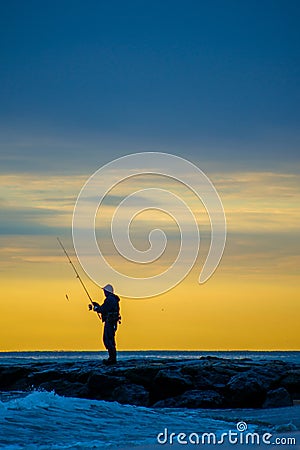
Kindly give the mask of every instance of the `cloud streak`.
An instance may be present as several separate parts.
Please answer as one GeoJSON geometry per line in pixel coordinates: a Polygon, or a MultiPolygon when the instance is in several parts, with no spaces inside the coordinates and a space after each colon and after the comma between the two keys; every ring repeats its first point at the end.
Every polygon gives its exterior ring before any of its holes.
{"type": "MultiPolygon", "coordinates": [[[[244,173],[232,173],[227,175],[215,173],[211,177],[223,201],[228,223],[229,231],[252,233],[263,231],[267,233],[295,231],[299,229],[300,217],[300,209],[298,203],[300,192],[300,176],[295,174],[261,173],[254,172],[244,173]]],[[[70,228],[73,210],[77,196],[87,178],[83,176],[35,176],[11,174],[0,176],[1,195],[0,199],[1,211],[1,227],[2,233],[9,232],[9,227],[18,229],[22,235],[22,226],[28,230],[32,227],[36,233],[39,225],[42,230],[60,227],[70,228]]],[[[161,177],[148,177],[144,179],[137,177],[117,185],[107,196],[101,205],[99,212],[101,220],[96,222],[99,228],[108,225],[116,206],[128,195],[136,190],[155,186],[170,190],[185,200],[194,212],[202,228],[207,231],[209,227],[209,221],[204,208],[200,201],[190,190],[173,180],[167,180],[161,177]]],[[[159,200],[152,199],[153,208],[165,206],[159,200]]],[[[167,224],[168,218],[158,213],[157,220],[167,224]]],[[[144,223],[147,219],[147,214],[137,217],[137,223],[144,223]]],[[[143,207],[143,198],[141,197],[139,206],[143,207]]],[[[185,220],[183,210],[182,214],[181,220],[185,220]]],[[[178,211],[179,217],[182,212],[178,211]]]]}
{"type": "MultiPolygon", "coordinates": [[[[223,273],[264,274],[285,274],[296,275],[298,266],[300,210],[298,203],[300,191],[299,177],[295,174],[263,172],[233,172],[225,174],[216,173],[211,177],[224,203],[228,226],[228,236],[226,250],[221,264],[223,273]]],[[[1,177],[1,218],[0,229],[2,246],[0,264],[2,268],[14,267],[23,262],[53,262],[62,257],[53,241],[56,235],[67,236],[69,250],[72,246],[70,236],[73,207],[78,193],[86,179],[84,176],[35,176],[12,174],[1,177]],[[28,245],[24,247],[22,243],[26,237],[28,245]]],[[[110,221],[116,205],[127,195],[137,188],[148,187],[153,183],[157,186],[160,180],[156,177],[151,180],[135,180],[131,183],[118,185],[105,200],[99,212],[100,216],[96,223],[101,246],[106,255],[122,267],[110,241],[110,221]]],[[[150,211],[137,216],[132,225],[133,240],[139,249],[146,248],[149,231],[154,227],[160,226],[168,235],[170,248],[161,262],[162,267],[172,259],[178,249],[178,229],[171,219],[165,215],[150,211]]],[[[172,190],[178,195],[182,195],[197,216],[202,240],[201,261],[207,251],[210,238],[210,230],[209,221],[204,208],[190,191],[170,180],[164,186],[172,190]]],[[[183,214],[180,220],[186,220],[183,214]]]]}

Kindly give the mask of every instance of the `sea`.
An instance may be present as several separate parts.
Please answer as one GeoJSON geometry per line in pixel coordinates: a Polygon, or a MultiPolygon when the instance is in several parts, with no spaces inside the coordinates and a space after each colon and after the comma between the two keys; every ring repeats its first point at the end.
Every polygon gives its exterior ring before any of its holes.
{"type": "MultiPolygon", "coordinates": [[[[251,448],[255,449],[273,446],[284,448],[300,449],[300,405],[285,408],[267,409],[234,409],[210,410],[206,409],[190,410],[192,409],[149,408],[96,400],[63,397],[51,392],[33,390],[29,392],[12,392],[0,391],[0,448],[12,450],[26,449],[30,450],[91,449],[146,449],[173,448],[177,450],[181,448],[221,447],[221,449],[240,448],[251,448]]],[[[119,360],[175,358],[179,360],[200,358],[207,355],[231,359],[251,358],[253,360],[278,360],[300,364],[300,352],[205,352],[183,351],[147,351],[129,352],[119,352],[119,360]]],[[[105,356],[105,352],[62,352],[0,352],[0,365],[28,365],[38,362],[76,362],[101,360],[105,356]]]]}

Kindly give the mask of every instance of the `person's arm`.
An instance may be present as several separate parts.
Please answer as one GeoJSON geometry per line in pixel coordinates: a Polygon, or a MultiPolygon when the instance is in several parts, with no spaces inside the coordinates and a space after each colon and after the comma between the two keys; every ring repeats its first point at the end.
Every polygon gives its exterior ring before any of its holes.
{"type": "Polygon", "coordinates": [[[107,300],[106,298],[104,302],[101,306],[100,304],[96,302],[91,302],[93,303],[93,307],[92,305],[89,305],[89,310],[92,310],[98,313],[105,314],[107,311],[108,309],[107,300]]]}

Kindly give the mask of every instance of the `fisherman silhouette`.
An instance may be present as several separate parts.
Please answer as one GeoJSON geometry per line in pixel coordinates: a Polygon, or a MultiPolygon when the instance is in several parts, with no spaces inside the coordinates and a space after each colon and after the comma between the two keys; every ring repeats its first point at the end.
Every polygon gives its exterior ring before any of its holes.
{"type": "Polygon", "coordinates": [[[96,302],[92,302],[93,306],[89,304],[89,309],[101,314],[102,318],[102,322],[104,322],[103,341],[104,345],[107,350],[109,355],[108,359],[103,360],[103,364],[109,365],[116,364],[117,360],[117,355],[115,338],[115,334],[117,329],[118,323],[120,323],[121,318],[120,315],[120,309],[119,305],[120,299],[117,295],[114,294],[114,289],[112,285],[108,284],[102,288],[104,292],[105,299],[102,305],[100,305],[96,302]]]}

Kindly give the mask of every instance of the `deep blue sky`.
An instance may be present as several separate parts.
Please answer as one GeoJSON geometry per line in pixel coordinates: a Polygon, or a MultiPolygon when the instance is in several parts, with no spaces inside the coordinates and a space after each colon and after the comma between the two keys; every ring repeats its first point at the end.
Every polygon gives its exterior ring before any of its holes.
{"type": "Polygon", "coordinates": [[[299,161],[299,93],[300,1],[284,0],[240,1],[236,0],[196,1],[13,1],[1,2],[0,13],[0,100],[2,169],[7,170],[40,170],[45,162],[55,169],[73,156],[72,163],[82,169],[85,161],[87,167],[107,161],[114,157],[133,151],[160,150],[169,151],[191,159],[223,163],[232,161],[258,168],[262,165],[299,161]]]}

